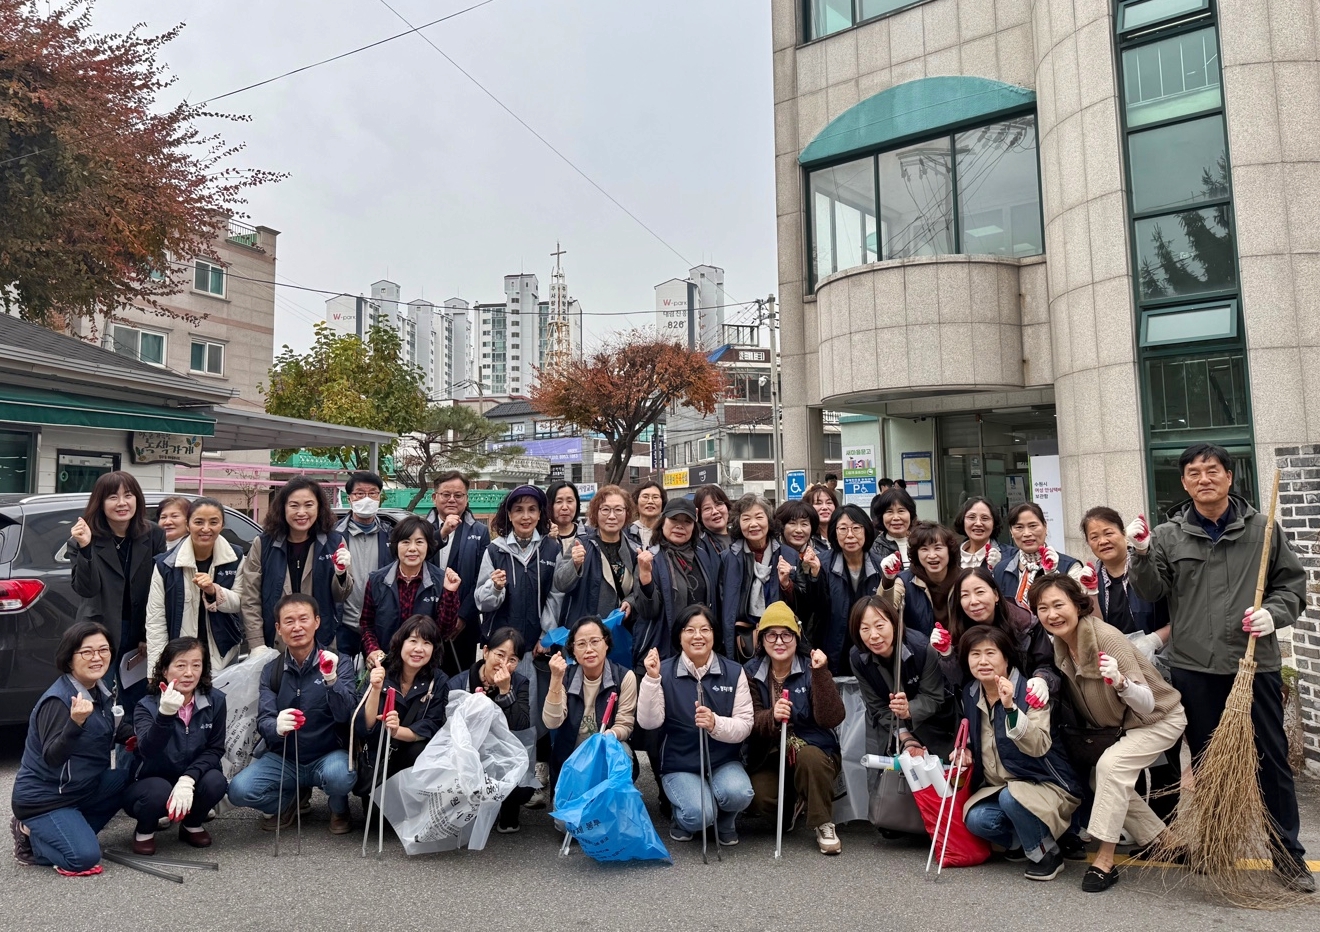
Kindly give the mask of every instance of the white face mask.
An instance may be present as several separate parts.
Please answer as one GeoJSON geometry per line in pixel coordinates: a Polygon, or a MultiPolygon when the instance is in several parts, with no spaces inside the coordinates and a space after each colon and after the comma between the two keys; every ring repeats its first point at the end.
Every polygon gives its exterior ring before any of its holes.
{"type": "Polygon", "coordinates": [[[354,515],[363,518],[371,518],[375,516],[379,509],[379,502],[371,498],[362,498],[351,501],[351,509],[354,515]]]}

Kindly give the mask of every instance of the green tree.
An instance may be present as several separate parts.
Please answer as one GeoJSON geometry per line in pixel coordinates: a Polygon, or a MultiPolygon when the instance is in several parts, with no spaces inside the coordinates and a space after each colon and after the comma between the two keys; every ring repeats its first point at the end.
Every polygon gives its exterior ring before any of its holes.
{"type": "Polygon", "coordinates": [[[451,469],[470,475],[482,471],[496,458],[523,454],[523,447],[505,445],[497,451],[490,450],[490,444],[504,436],[503,427],[465,405],[428,405],[418,427],[404,442],[400,455],[396,457],[396,470],[400,479],[419,487],[407,508],[412,511],[428,491],[435,475],[451,469]]]}
{"type": "Polygon", "coordinates": [[[274,172],[241,169],[224,164],[240,150],[197,128],[204,119],[246,120],[186,102],[171,106],[161,99],[174,80],[157,58],[182,27],[151,37],[139,26],[125,34],[99,35],[91,32],[91,0],[73,0],[50,7],[25,0],[0,0],[0,261],[0,308],[45,325],[110,313],[134,302],[163,317],[192,319],[159,303],[158,298],[180,291],[188,276],[176,260],[212,254],[212,241],[243,203],[243,190],[284,177],[274,172]]]}
{"type": "MultiPolygon", "coordinates": [[[[400,435],[410,433],[421,425],[427,406],[419,369],[400,362],[400,338],[394,330],[384,327],[372,327],[365,342],[352,335],[338,335],[327,325],[319,322],[312,350],[301,356],[285,346],[270,370],[270,384],[266,389],[266,411],[271,414],[382,431],[400,435]]],[[[347,469],[364,469],[369,465],[369,450],[362,447],[311,448],[311,453],[336,459],[347,469]]],[[[277,461],[284,462],[297,450],[277,450],[277,461]]],[[[381,449],[382,457],[394,452],[395,442],[381,449]]]]}

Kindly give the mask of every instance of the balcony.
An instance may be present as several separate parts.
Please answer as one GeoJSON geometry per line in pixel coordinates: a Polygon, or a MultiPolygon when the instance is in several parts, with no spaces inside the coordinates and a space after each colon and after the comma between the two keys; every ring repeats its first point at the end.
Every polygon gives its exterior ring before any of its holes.
{"type": "Polygon", "coordinates": [[[231,219],[228,223],[226,239],[228,242],[254,249],[260,249],[260,235],[256,228],[231,219]]]}

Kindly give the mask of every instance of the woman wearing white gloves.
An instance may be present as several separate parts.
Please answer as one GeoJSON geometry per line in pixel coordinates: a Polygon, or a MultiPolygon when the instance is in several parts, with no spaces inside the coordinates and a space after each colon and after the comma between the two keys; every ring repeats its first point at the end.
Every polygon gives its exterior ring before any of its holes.
{"type": "Polygon", "coordinates": [[[138,822],[132,848],[135,854],[154,855],[158,820],[165,817],[180,824],[179,839],[196,848],[211,846],[211,837],[202,826],[207,813],[224,797],[229,786],[220,766],[225,750],[227,708],[224,694],[212,688],[209,658],[196,637],[182,637],[167,642],[154,668],[147,696],[135,707],[134,722],[139,760],[134,783],[125,790],[124,810],[138,822]]]}
{"type": "Polygon", "coordinates": [[[1017,553],[1005,557],[993,567],[994,579],[1001,593],[1024,609],[1029,609],[1027,594],[1031,584],[1037,576],[1059,572],[1080,580],[1087,567],[1073,556],[1059,553],[1047,543],[1047,526],[1043,511],[1039,505],[1032,501],[1013,507],[1009,513],[1007,521],[1017,553]]]}
{"type": "MultiPolygon", "coordinates": [[[[1114,863],[1114,849],[1125,827],[1135,844],[1144,848],[1155,842],[1166,827],[1134,787],[1140,774],[1177,743],[1188,722],[1177,691],[1165,682],[1148,659],[1117,629],[1091,614],[1091,599],[1077,582],[1060,574],[1039,579],[1030,590],[1030,602],[1044,628],[1054,636],[1055,662],[1064,679],[1064,689],[1079,720],[1078,724],[1095,728],[1124,728],[1122,736],[1104,751],[1095,767],[1095,788],[1088,832],[1101,845],[1081,885],[1085,892],[1102,892],[1119,880],[1114,863]]],[[[1072,760],[1085,784],[1082,761],[1072,760]]]]}
{"type": "Polygon", "coordinates": [[[1149,660],[1167,643],[1170,633],[1169,616],[1167,598],[1151,603],[1138,594],[1128,580],[1129,544],[1122,517],[1113,509],[1101,506],[1090,509],[1083,517],[1081,528],[1089,546],[1100,565],[1097,569],[1096,594],[1100,616],[1104,622],[1124,633],[1149,660]]]}

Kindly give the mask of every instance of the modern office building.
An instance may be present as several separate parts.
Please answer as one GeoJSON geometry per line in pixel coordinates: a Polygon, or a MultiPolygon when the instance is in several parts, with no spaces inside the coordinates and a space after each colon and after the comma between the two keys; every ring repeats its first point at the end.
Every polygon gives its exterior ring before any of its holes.
{"type": "Polygon", "coordinates": [[[1005,505],[1035,481],[1056,487],[1069,548],[1081,550],[1076,524],[1085,508],[1104,501],[1127,514],[1161,512],[1182,498],[1176,457],[1191,440],[1221,442],[1239,459],[1238,486],[1251,499],[1264,493],[1280,451],[1320,440],[1320,370],[1302,363],[1320,339],[1315,310],[1320,280],[1320,244],[1311,196],[1320,178],[1313,142],[1320,117],[1317,21],[1308,10],[1258,2],[1220,5],[1212,0],[939,0],[905,4],[876,0],[773,0],[774,69],[780,297],[788,466],[822,472],[820,414],[826,409],[872,414],[886,472],[929,471],[932,489],[922,511],[947,520],[966,496],[985,493],[1005,505]]]}

